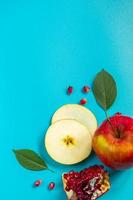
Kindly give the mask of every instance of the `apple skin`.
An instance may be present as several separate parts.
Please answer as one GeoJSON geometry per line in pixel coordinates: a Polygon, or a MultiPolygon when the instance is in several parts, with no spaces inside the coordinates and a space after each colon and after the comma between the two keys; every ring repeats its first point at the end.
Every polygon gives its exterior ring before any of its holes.
{"type": "Polygon", "coordinates": [[[111,125],[106,119],[96,131],[93,138],[93,148],[96,154],[103,163],[107,166],[115,170],[119,170],[126,169],[132,167],[133,167],[133,118],[119,114],[117,114],[110,118],[111,125]],[[112,128],[111,126],[112,123],[112,128]]]}

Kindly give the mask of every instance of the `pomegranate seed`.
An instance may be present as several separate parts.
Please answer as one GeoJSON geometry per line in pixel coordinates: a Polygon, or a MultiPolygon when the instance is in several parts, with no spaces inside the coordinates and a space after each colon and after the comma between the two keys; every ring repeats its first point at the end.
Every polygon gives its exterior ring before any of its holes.
{"type": "Polygon", "coordinates": [[[49,190],[53,190],[55,186],[55,184],[56,183],[53,182],[49,183],[49,187],[48,185],[49,190]]]}
{"type": "Polygon", "coordinates": [[[114,114],[116,115],[122,115],[122,113],[118,112],[116,113],[114,114]]]}
{"type": "Polygon", "coordinates": [[[38,180],[34,182],[34,186],[36,187],[40,186],[40,185],[42,182],[42,180],[38,180]]]}
{"type": "Polygon", "coordinates": [[[87,99],[84,98],[80,100],[80,103],[81,105],[85,105],[87,103],[87,99]]]}
{"type": "Polygon", "coordinates": [[[70,94],[68,95],[72,94],[73,90],[73,87],[71,86],[70,85],[67,89],[67,94],[70,94]]]}
{"type": "Polygon", "coordinates": [[[90,91],[90,87],[88,86],[84,86],[83,88],[83,92],[86,93],[88,93],[90,91]]]}

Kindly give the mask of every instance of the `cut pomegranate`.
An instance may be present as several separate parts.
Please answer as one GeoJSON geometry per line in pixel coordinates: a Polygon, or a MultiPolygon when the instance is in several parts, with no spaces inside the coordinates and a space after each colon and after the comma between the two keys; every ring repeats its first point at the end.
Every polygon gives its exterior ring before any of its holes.
{"type": "Polygon", "coordinates": [[[69,200],[94,200],[101,196],[103,194],[110,188],[109,177],[107,172],[105,171],[103,166],[94,165],[79,172],[71,171],[67,173],[63,174],[63,179],[64,189],[67,195],[68,199],[69,200]]]}

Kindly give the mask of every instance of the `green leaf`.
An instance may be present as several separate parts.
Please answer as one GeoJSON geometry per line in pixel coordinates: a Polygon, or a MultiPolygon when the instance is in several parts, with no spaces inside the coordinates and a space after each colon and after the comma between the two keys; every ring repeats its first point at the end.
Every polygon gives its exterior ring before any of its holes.
{"type": "Polygon", "coordinates": [[[44,161],[38,154],[31,150],[27,149],[22,149],[20,150],[13,150],[13,151],[15,154],[16,158],[21,165],[25,168],[27,168],[27,169],[36,171],[43,170],[47,169],[47,166],[44,161]]]}
{"type": "Polygon", "coordinates": [[[98,103],[105,111],[111,107],[114,102],[117,95],[117,90],[116,83],[112,76],[107,71],[103,70],[102,71],[98,73],[94,81],[93,86],[93,92],[97,102],[98,102],[98,103]]]}

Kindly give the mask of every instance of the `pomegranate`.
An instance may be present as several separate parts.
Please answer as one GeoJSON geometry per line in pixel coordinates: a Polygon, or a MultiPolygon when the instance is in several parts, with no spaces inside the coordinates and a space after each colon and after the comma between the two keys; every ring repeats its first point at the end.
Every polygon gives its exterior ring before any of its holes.
{"type": "Polygon", "coordinates": [[[79,172],[71,171],[67,173],[63,174],[63,179],[64,189],[67,195],[68,199],[69,200],[94,200],[96,199],[103,194],[110,188],[109,177],[107,172],[105,171],[103,166],[94,165],[79,172]]]}

